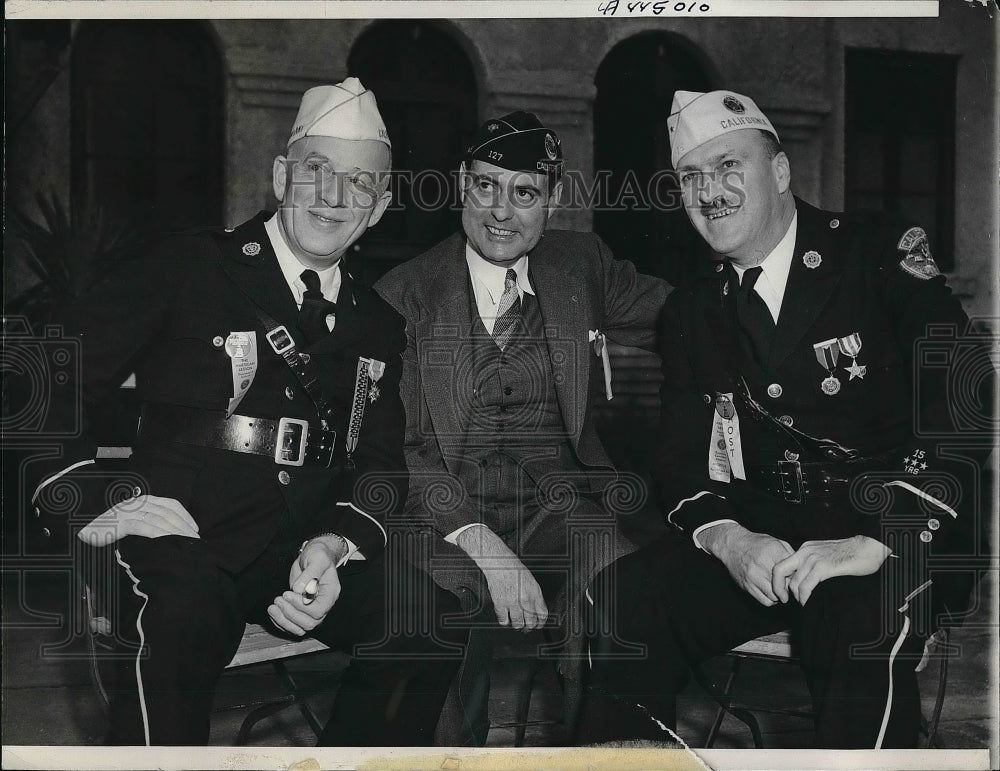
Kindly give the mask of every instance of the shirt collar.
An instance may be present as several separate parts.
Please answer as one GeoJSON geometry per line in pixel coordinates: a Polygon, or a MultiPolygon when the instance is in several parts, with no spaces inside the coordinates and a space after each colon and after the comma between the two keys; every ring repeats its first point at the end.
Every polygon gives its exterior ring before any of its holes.
{"type": "MultiPolygon", "coordinates": [[[[505,288],[506,274],[508,268],[496,265],[482,258],[467,240],[466,245],[466,260],[478,295],[479,288],[485,289],[493,305],[497,305],[505,288]]],[[[510,267],[517,272],[517,285],[520,293],[535,294],[528,278],[529,256],[525,253],[510,267]]]]}
{"type": "MultiPolygon", "coordinates": [[[[797,228],[797,210],[783,237],[775,247],[759,265],[762,269],[762,276],[755,285],[755,289],[767,303],[776,320],[786,287],[794,252],[797,228]]],[[[741,282],[745,269],[731,263],[741,282]]]]}
{"type": "MultiPolygon", "coordinates": [[[[299,276],[307,267],[298,260],[285,241],[280,231],[277,219],[279,215],[275,213],[270,219],[265,222],[265,228],[282,273],[295,298],[296,304],[301,305],[305,287],[299,276]]],[[[320,280],[320,288],[325,298],[332,302],[337,302],[341,285],[340,264],[340,259],[336,264],[322,270],[315,270],[320,280]]]]}

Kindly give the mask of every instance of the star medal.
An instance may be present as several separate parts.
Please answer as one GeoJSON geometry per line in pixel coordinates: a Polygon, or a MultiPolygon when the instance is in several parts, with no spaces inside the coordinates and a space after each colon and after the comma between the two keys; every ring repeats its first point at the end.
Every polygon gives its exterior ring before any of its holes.
{"type": "Polygon", "coordinates": [[[367,374],[371,381],[368,393],[369,402],[373,404],[380,396],[380,389],[377,384],[383,375],[385,370],[385,363],[375,359],[371,359],[367,361],[367,374]]]}
{"type": "Polygon", "coordinates": [[[834,373],[839,355],[839,344],[836,337],[813,345],[817,361],[830,373],[821,383],[821,388],[824,394],[831,396],[837,394],[841,388],[841,383],[834,373]]]}
{"type": "Polygon", "coordinates": [[[849,381],[856,378],[863,379],[866,373],[866,365],[858,365],[857,358],[862,346],[862,342],[859,333],[855,333],[838,339],[838,346],[841,353],[852,358],[852,362],[850,366],[846,368],[850,375],[849,381]]]}

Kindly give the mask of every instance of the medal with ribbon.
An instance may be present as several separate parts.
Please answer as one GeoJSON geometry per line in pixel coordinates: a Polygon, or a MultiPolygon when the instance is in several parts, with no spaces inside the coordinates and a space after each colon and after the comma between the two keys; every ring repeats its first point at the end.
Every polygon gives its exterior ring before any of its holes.
{"type": "Polygon", "coordinates": [[[841,382],[834,375],[840,351],[838,339],[833,338],[813,345],[817,360],[821,366],[828,371],[828,377],[821,382],[821,388],[824,394],[834,396],[841,390],[841,382]]]}
{"type": "Polygon", "coordinates": [[[863,379],[866,373],[866,365],[858,365],[857,358],[862,346],[862,342],[859,333],[855,333],[838,339],[838,344],[840,352],[847,356],[851,357],[852,361],[851,365],[845,369],[850,373],[849,381],[856,378],[863,379]]]}

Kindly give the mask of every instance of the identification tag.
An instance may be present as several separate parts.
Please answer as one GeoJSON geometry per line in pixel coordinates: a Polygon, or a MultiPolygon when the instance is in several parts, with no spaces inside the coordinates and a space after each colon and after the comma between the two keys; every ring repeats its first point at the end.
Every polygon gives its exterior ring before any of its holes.
{"type": "Polygon", "coordinates": [[[732,477],[742,480],[746,479],[743,459],[739,420],[733,401],[733,394],[717,394],[708,461],[708,467],[710,478],[716,481],[730,482],[732,477]]]}
{"type": "Polygon", "coordinates": [[[227,419],[233,414],[249,389],[254,379],[258,365],[257,335],[254,330],[244,332],[230,332],[225,343],[225,349],[231,360],[233,388],[233,396],[229,401],[227,411],[227,419]]]}

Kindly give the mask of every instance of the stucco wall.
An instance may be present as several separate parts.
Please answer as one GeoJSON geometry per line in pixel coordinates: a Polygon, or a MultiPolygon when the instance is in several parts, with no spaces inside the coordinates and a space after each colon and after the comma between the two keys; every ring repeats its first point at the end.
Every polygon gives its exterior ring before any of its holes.
{"type": "MultiPolygon", "coordinates": [[[[989,314],[995,301],[997,250],[997,181],[996,26],[974,3],[942,2],[940,19],[899,20],[741,19],[662,20],[463,20],[438,22],[466,51],[478,84],[480,118],[514,109],[531,109],[561,134],[569,166],[589,175],[593,173],[593,110],[596,72],[605,56],[620,42],[645,31],[668,32],[699,59],[711,83],[749,93],[772,118],[791,159],[795,191],[815,204],[834,209],[843,205],[844,47],[959,54],[957,102],[956,268],[951,280],[973,314],[989,314]]],[[[345,77],[350,48],[370,21],[267,20],[205,21],[219,44],[225,72],[226,149],[224,162],[225,220],[231,225],[274,203],[268,178],[272,158],[282,150],[301,92],[309,86],[345,77]]],[[[52,189],[68,196],[70,167],[69,72],[58,75],[16,137],[8,141],[8,195],[12,202],[29,202],[35,191],[52,189]]],[[[569,211],[561,215],[560,226],[588,230],[593,220],[589,211],[569,211]]]]}

